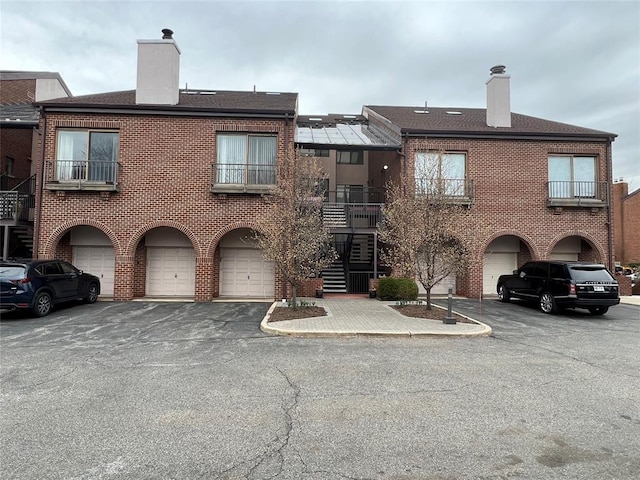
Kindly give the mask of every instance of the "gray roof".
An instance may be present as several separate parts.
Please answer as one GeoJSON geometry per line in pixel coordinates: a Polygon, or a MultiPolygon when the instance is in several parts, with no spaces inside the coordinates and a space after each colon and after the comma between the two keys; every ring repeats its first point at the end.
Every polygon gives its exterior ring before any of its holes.
{"type": "Polygon", "coordinates": [[[0,81],[5,80],[27,80],[50,79],[57,79],[69,96],[72,96],[71,92],[58,72],[34,71],[22,71],[0,70],[0,81]]]}
{"type": "Polygon", "coordinates": [[[45,109],[56,108],[110,109],[156,110],[182,112],[241,113],[268,114],[295,114],[297,106],[297,93],[261,92],[196,90],[191,89],[187,90],[180,90],[178,105],[138,105],[135,101],[135,90],[121,91],[63,98],[37,102],[36,105],[42,105],[45,109]]]}
{"type": "Polygon", "coordinates": [[[543,119],[516,113],[511,113],[511,127],[489,127],[486,122],[486,109],[474,108],[447,108],[391,106],[365,106],[362,113],[370,119],[372,113],[387,120],[399,128],[397,133],[418,134],[448,135],[507,136],[521,136],[525,135],[542,136],[585,137],[614,138],[616,134],[543,119]]]}
{"type": "Polygon", "coordinates": [[[19,104],[0,105],[0,122],[4,125],[14,124],[37,125],[39,120],[39,110],[30,103],[19,104]]]}

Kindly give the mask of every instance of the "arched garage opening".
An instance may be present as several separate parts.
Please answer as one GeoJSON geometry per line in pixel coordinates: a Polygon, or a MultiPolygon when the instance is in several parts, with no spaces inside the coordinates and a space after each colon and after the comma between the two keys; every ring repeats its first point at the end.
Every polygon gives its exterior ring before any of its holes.
{"type": "Polygon", "coordinates": [[[253,238],[253,230],[246,228],[240,228],[231,231],[222,237],[218,245],[215,258],[219,260],[219,296],[224,297],[255,298],[266,298],[273,299],[275,295],[275,271],[273,263],[264,260],[261,251],[253,238]]]}
{"type": "Polygon", "coordinates": [[[172,227],[157,227],[147,232],[145,236],[139,242],[135,252],[134,277],[134,296],[161,297],[193,297],[195,293],[195,253],[193,245],[189,238],[182,232],[172,227]]]}
{"type": "Polygon", "coordinates": [[[550,260],[583,261],[601,263],[603,262],[596,248],[592,245],[590,241],[580,236],[570,236],[562,239],[555,244],[550,254],[550,260]]]}
{"type": "Polygon", "coordinates": [[[512,235],[503,235],[493,240],[486,248],[483,257],[483,294],[496,294],[497,281],[500,275],[506,274],[510,274],[522,264],[532,259],[532,252],[528,245],[519,237],[512,235]]]}

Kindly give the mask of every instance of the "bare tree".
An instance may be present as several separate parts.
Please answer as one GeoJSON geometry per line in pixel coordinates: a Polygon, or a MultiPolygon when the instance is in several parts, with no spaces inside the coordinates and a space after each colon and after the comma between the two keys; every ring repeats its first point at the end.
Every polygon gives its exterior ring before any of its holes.
{"type": "Polygon", "coordinates": [[[258,245],[262,250],[264,258],[273,263],[285,282],[292,286],[292,307],[297,307],[297,290],[305,280],[319,275],[322,270],[333,262],[337,256],[331,242],[331,235],[322,218],[322,203],[325,195],[323,178],[325,177],[321,169],[317,157],[301,157],[298,151],[287,158],[280,172],[278,184],[273,192],[264,196],[271,207],[269,215],[258,221],[258,228],[255,237],[258,245]]]}
{"type": "Polygon", "coordinates": [[[380,237],[387,247],[381,256],[383,262],[389,266],[399,275],[417,279],[426,291],[426,308],[431,310],[431,289],[450,275],[456,275],[466,271],[471,264],[477,230],[468,206],[469,193],[464,178],[464,163],[460,164],[460,158],[441,152],[430,152],[416,155],[415,178],[403,184],[388,182],[387,187],[387,200],[383,209],[383,220],[380,226],[380,237]]]}

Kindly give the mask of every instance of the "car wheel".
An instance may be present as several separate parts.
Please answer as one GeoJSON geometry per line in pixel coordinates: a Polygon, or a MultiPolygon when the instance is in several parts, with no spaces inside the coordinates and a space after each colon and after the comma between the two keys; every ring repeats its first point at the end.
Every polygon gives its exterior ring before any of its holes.
{"type": "Polygon", "coordinates": [[[598,307],[591,307],[589,308],[589,312],[593,315],[602,315],[608,312],[608,307],[606,306],[600,306],[598,307]]]}
{"type": "Polygon", "coordinates": [[[88,293],[84,300],[85,300],[86,303],[94,303],[97,301],[98,297],[98,288],[97,284],[93,283],[91,283],[88,288],[88,293]]]}
{"type": "Polygon", "coordinates": [[[505,287],[504,285],[500,284],[498,287],[498,299],[502,302],[507,304],[510,300],[510,296],[509,292],[505,287]]]}
{"type": "Polygon", "coordinates": [[[41,292],[37,294],[32,311],[34,315],[39,317],[43,317],[49,314],[52,308],[53,304],[53,300],[51,296],[48,292],[41,292]]]}
{"type": "Polygon", "coordinates": [[[539,304],[540,308],[544,313],[548,314],[555,313],[557,309],[554,298],[550,293],[544,292],[539,299],[539,304]]]}

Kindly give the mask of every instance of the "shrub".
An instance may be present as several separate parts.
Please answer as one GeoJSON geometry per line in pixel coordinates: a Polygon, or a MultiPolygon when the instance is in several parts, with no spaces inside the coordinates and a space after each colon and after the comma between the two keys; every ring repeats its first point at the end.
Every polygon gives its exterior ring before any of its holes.
{"type": "Polygon", "coordinates": [[[413,279],[407,278],[386,277],[380,279],[378,284],[377,293],[378,297],[382,300],[416,300],[418,295],[418,287],[413,279]]]}

